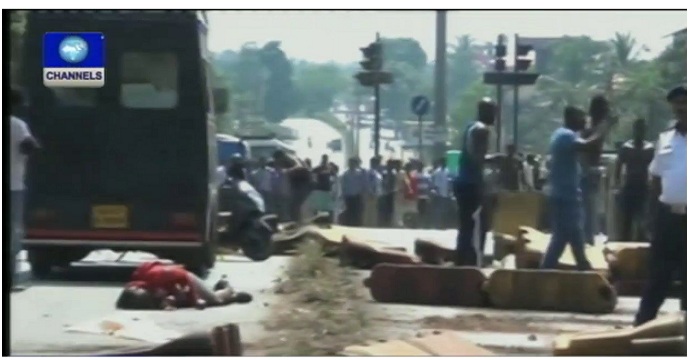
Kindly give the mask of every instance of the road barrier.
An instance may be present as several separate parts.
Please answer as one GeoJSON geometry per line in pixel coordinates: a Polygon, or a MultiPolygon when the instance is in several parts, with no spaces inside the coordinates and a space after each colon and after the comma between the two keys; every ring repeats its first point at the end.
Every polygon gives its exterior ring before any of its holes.
{"type": "Polygon", "coordinates": [[[441,265],[447,262],[454,262],[456,254],[455,249],[444,245],[434,240],[422,239],[416,239],[414,245],[414,251],[416,255],[420,257],[423,263],[434,265],[441,265]]]}
{"type": "Polygon", "coordinates": [[[92,354],[92,356],[243,356],[243,351],[239,328],[236,324],[228,324],[221,326],[217,326],[208,331],[203,331],[192,333],[156,346],[144,347],[114,352],[107,352],[92,354]]]}
{"type": "Polygon", "coordinates": [[[495,308],[508,309],[563,311],[585,313],[610,313],[614,311],[617,301],[617,296],[615,290],[604,276],[595,272],[543,270],[514,270],[500,269],[493,272],[484,286],[484,290],[488,296],[491,306],[495,308]]]}
{"type": "Polygon", "coordinates": [[[386,246],[377,248],[371,243],[361,240],[353,240],[354,236],[344,235],[341,243],[339,256],[341,265],[350,266],[360,269],[370,270],[375,266],[382,263],[401,264],[420,264],[421,260],[417,257],[406,252],[406,249],[396,249],[386,246]]]}
{"type": "Polygon", "coordinates": [[[686,314],[681,314],[663,316],[637,327],[632,328],[593,332],[586,332],[561,335],[554,340],[553,354],[561,356],[620,356],[657,355],[661,356],[672,355],[686,355],[686,344],[685,340],[686,330],[685,320],[686,314]]]}
{"type": "Polygon", "coordinates": [[[484,292],[481,286],[488,279],[477,269],[435,266],[453,262],[456,250],[446,241],[431,239],[416,239],[414,243],[414,256],[379,239],[379,230],[331,225],[312,224],[300,226],[289,224],[275,239],[275,248],[287,250],[307,238],[322,242],[326,253],[340,256],[341,264],[362,269],[373,269],[369,283],[371,293],[376,301],[434,305],[473,306],[489,306],[512,309],[541,310],[555,310],[588,313],[606,313],[614,310],[617,293],[623,295],[640,295],[646,276],[648,245],[633,243],[614,243],[603,246],[586,246],[587,256],[596,272],[577,272],[575,259],[570,251],[566,251],[559,260],[558,271],[537,271],[550,241],[550,235],[526,226],[520,227],[516,237],[508,235],[496,235],[496,256],[505,255],[499,267],[506,269],[492,273],[484,292]],[[513,261],[506,261],[511,256],[513,261]],[[431,265],[418,266],[422,263],[431,265]]]}
{"type": "Polygon", "coordinates": [[[403,303],[423,305],[464,306],[473,307],[486,306],[486,296],[483,291],[482,287],[487,278],[479,268],[471,267],[445,267],[429,265],[413,265],[379,264],[373,268],[369,278],[363,282],[369,288],[372,296],[376,301],[388,303],[403,303]]]}

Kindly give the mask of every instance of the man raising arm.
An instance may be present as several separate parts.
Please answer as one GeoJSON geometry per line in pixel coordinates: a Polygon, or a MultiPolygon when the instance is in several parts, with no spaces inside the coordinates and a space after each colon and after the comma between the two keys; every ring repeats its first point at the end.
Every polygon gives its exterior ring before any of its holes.
{"type": "Polygon", "coordinates": [[[590,151],[601,142],[614,121],[605,122],[599,125],[588,139],[580,138],[577,133],[584,124],[585,120],[585,112],[572,106],[567,106],[564,111],[564,125],[555,131],[551,138],[550,147],[551,160],[548,180],[550,188],[549,201],[551,212],[551,240],[541,265],[542,269],[554,269],[567,244],[570,245],[579,270],[590,270],[591,266],[585,255],[583,230],[582,225],[582,213],[580,187],[580,175],[578,157],[579,152],[590,151]]]}

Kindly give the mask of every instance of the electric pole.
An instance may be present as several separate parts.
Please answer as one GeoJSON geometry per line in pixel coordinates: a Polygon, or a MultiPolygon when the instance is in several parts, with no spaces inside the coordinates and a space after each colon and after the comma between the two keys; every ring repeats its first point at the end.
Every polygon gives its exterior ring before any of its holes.
{"type": "MultiPolygon", "coordinates": [[[[444,135],[447,134],[447,88],[446,84],[447,60],[447,45],[446,41],[447,19],[447,11],[440,10],[436,12],[436,53],[434,91],[434,123],[437,128],[442,130],[439,132],[444,135]]],[[[445,156],[446,146],[446,136],[436,139],[433,150],[434,158],[439,158],[445,156]]]]}

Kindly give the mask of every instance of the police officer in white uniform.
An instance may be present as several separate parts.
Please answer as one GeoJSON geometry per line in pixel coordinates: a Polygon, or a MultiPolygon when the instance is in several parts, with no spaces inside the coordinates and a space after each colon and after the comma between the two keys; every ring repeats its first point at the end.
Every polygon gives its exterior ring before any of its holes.
{"type": "Polygon", "coordinates": [[[649,276],[635,320],[636,326],[654,319],[665,299],[676,277],[681,281],[681,309],[686,310],[686,149],[686,87],[681,86],[673,89],[667,94],[667,99],[676,117],[675,125],[660,134],[655,151],[655,155],[649,169],[652,177],[653,212],[653,234],[650,250],[649,276]]]}

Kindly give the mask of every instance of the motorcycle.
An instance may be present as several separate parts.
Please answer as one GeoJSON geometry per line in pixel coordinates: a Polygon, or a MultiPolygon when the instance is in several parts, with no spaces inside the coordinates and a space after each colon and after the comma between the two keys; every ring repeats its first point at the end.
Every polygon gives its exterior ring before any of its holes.
{"type": "Polygon", "coordinates": [[[220,219],[222,219],[219,236],[219,244],[235,249],[241,249],[244,255],[254,261],[264,261],[273,254],[272,235],[277,232],[277,217],[272,214],[266,214],[264,200],[258,191],[248,181],[229,178],[220,186],[219,194],[220,219]]]}

